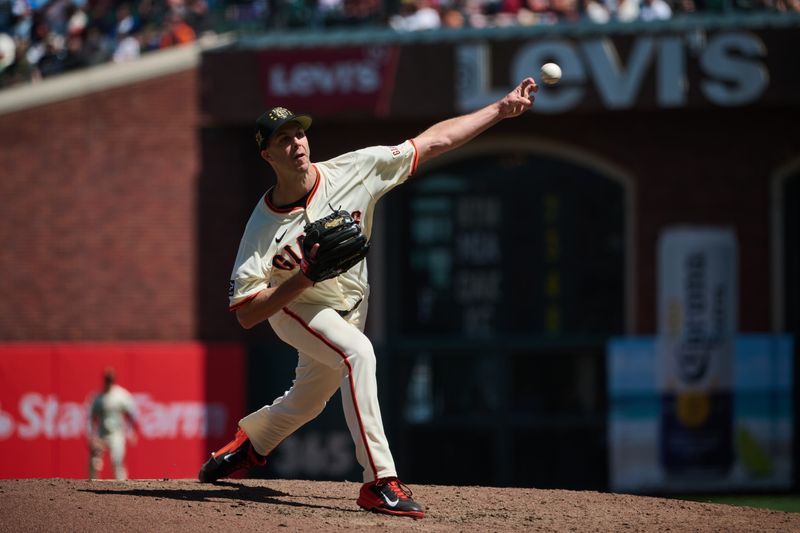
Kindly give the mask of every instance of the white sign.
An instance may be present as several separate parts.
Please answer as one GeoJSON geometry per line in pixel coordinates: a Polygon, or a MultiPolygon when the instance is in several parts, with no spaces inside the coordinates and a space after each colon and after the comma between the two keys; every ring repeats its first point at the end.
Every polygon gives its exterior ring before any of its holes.
{"type": "MultiPolygon", "coordinates": [[[[645,78],[655,75],[655,101],[659,108],[679,108],[688,106],[688,74],[690,66],[698,68],[702,74],[699,89],[708,102],[720,106],[743,106],[757,101],[769,86],[769,73],[763,61],[767,54],[766,46],[757,35],[747,32],[718,33],[710,36],[696,32],[684,35],[643,35],[636,37],[626,58],[621,58],[612,40],[606,37],[589,39],[576,43],[563,40],[547,40],[532,42],[521,46],[512,57],[508,86],[515,86],[520,80],[539,72],[540,66],[550,61],[559,64],[563,73],[559,86],[538,91],[534,111],[541,113],[562,113],[577,107],[586,97],[589,86],[593,85],[604,107],[613,110],[632,109],[643,92],[645,78]]],[[[456,47],[456,106],[461,113],[485,106],[508,93],[508,87],[492,88],[491,83],[491,52],[488,44],[467,44],[456,47]]]]}
{"type": "MultiPolygon", "coordinates": [[[[25,440],[43,439],[54,440],[83,438],[87,431],[89,405],[79,402],[62,400],[56,394],[45,394],[38,392],[28,392],[20,396],[18,407],[19,420],[0,406],[0,440],[10,439],[16,436],[25,440]]],[[[135,393],[134,397],[139,415],[138,424],[142,436],[147,439],[196,438],[217,437],[229,430],[227,408],[221,403],[205,403],[193,401],[158,402],[146,393],[135,393]]]]}
{"type": "Polygon", "coordinates": [[[733,376],[733,348],[737,325],[737,249],[736,240],[732,230],[719,228],[676,227],[665,230],[661,235],[658,252],[658,331],[661,365],[661,388],[665,391],[680,392],[684,391],[707,392],[730,389],[733,376]]]}

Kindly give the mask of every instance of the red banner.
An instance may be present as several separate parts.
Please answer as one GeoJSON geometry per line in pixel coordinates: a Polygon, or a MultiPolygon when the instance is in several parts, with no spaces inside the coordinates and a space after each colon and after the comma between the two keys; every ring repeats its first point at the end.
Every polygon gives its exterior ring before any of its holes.
{"type": "MultiPolygon", "coordinates": [[[[128,442],[126,462],[130,478],[194,478],[208,453],[231,438],[239,418],[244,415],[244,348],[238,345],[207,345],[199,343],[145,343],[27,344],[0,344],[0,457],[0,478],[64,477],[81,478],[88,476],[87,415],[91,401],[101,389],[104,368],[113,367],[119,384],[133,395],[139,412],[137,442],[128,442]]],[[[106,456],[100,478],[112,478],[110,459],[106,456]]]]}
{"type": "Polygon", "coordinates": [[[367,113],[371,116],[388,116],[395,81],[399,52],[399,47],[376,46],[371,47],[318,48],[314,49],[270,50],[260,54],[261,72],[265,90],[265,107],[270,108],[276,106],[287,107],[296,112],[308,112],[319,116],[337,113],[356,114],[367,113]]]}

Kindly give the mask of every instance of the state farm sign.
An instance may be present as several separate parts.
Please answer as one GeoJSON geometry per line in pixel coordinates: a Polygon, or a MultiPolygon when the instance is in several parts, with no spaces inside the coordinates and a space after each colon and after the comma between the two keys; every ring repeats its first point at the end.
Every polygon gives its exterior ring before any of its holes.
{"type": "Polygon", "coordinates": [[[61,477],[85,477],[87,473],[87,419],[90,402],[100,389],[103,370],[110,365],[117,371],[118,382],[132,393],[138,409],[138,443],[128,448],[128,471],[132,478],[194,477],[207,454],[228,440],[235,430],[238,419],[244,415],[244,349],[238,345],[208,345],[188,342],[182,343],[0,344],[0,456],[16,458],[12,461],[0,462],[0,478],[61,477]]]}
{"type": "MultiPolygon", "coordinates": [[[[6,440],[15,436],[23,440],[46,439],[81,439],[86,437],[90,399],[82,402],[63,400],[56,394],[44,394],[40,392],[27,392],[21,396],[15,410],[19,414],[15,416],[0,405],[0,440],[6,440]]],[[[159,402],[148,393],[132,392],[139,414],[140,436],[146,439],[170,439],[178,437],[192,439],[224,436],[226,429],[225,424],[230,418],[226,405],[218,402],[208,403],[196,401],[175,401],[159,402]]]]}
{"type": "Polygon", "coordinates": [[[398,47],[381,47],[321,48],[310,50],[270,51],[260,54],[261,72],[265,91],[265,108],[280,105],[298,111],[322,114],[337,112],[366,112],[371,115],[383,116],[388,113],[399,52],[398,47]]]}

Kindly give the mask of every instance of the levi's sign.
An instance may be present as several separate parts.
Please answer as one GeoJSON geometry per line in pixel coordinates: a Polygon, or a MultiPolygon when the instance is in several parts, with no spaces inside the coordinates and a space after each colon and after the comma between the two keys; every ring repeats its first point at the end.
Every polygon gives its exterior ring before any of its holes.
{"type": "MultiPolygon", "coordinates": [[[[534,111],[542,113],[561,113],[586,105],[590,96],[595,98],[595,104],[610,110],[623,110],[650,104],[660,108],[683,108],[696,101],[723,107],[741,106],[757,102],[768,88],[770,79],[766,65],[767,49],[762,40],[753,33],[742,31],[711,34],[694,32],[683,35],[641,35],[634,38],[624,50],[608,37],[590,38],[582,41],[544,40],[522,44],[512,55],[509,67],[509,88],[528,76],[536,77],[541,64],[555,62],[561,66],[563,74],[560,85],[538,91],[534,111]]],[[[481,107],[507,94],[507,87],[492,87],[492,52],[489,44],[461,44],[455,49],[456,67],[456,99],[458,111],[465,112],[481,107]]]]}
{"type": "Polygon", "coordinates": [[[265,91],[265,104],[268,108],[277,102],[291,109],[299,109],[321,115],[345,111],[352,112],[365,112],[377,116],[385,116],[388,112],[399,52],[396,47],[382,47],[350,47],[268,51],[259,56],[261,74],[265,91]]]}
{"type": "Polygon", "coordinates": [[[269,87],[272,94],[279,97],[328,95],[347,94],[370,94],[376,92],[380,86],[380,71],[379,66],[376,62],[368,60],[345,60],[331,63],[319,62],[301,62],[295,65],[280,63],[269,66],[269,87]]]}

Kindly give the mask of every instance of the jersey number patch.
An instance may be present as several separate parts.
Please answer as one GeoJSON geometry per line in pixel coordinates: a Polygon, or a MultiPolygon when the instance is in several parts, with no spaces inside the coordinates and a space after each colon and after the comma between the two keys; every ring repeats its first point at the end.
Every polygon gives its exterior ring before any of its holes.
{"type": "MultiPolygon", "coordinates": [[[[299,253],[293,249],[291,245],[287,244],[282,247],[283,253],[278,253],[273,257],[272,262],[273,266],[276,268],[289,271],[294,269],[300,265],[302,259],[299,253]]],[[[304,236],[300,235],[297,240],[298,249],[302,249],[302,240],[304,236]]]]}

